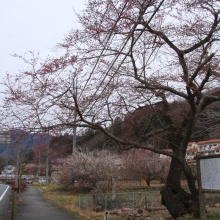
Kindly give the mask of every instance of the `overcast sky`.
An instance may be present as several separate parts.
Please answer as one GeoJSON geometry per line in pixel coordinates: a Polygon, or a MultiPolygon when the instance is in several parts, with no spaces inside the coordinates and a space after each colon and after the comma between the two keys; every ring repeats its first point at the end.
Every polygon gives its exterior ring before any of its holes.
{"type": "Polygon", "coordinates": [[[0,25],[1,29],[0,48],[0,78],[2,79],[6,73],[15,74],[21,69],[25,69],[25,64],[21,62],[18,58],[13,58],[11,55],[16,53],[22,55],[28,51],[33,51],[40,52],[41,56],[44,57],[49,54],[52,48],[57,42],[61,42],[63,38],[68,32],[69,30],[77,25],[77,19],[74,13],[74,9],[78,12],[85,8],[85,0],[0,0],[0,25]]]}

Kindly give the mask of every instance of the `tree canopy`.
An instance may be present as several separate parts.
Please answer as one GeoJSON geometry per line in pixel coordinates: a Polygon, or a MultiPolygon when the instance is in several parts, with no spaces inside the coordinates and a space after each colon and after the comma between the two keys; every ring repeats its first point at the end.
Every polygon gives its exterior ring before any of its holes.
{"type": "Polygon", "coordinates": [[[195,217],[199,215],[199,200],[194,178],[190,169],[185,160],[187,145],[202,113],[212,104],[220,102],[219,73],[219,26],[220,0],[185,0],[181,1],[165,0],[89,0],[84,11],[78,17],[82,28],[70,31],[61,44],[57,45],[59,57],[49,57],[44,62],[32,52],[26,56],[15,55],[30,64],[30,68],[13,76],[8,75],[3,84],[8,88],[5,92],[5,106],[6,114],[1,114],[6,117],[1,120],[4,125],[28,127],[35,128],[35,127],[48,128],[54,131],[66,131],[75,127],[87,127],[99,130],[122,145],[128,147],[143,148],[159,153],[163,153],[172,157],[170,172],[167,179],[165,191],[161,192],[164,202],[173,216],[177,217],[193,210],[195,217]],[[135,126],[137,122],[128,116],[133,112],[145,107],[149,109],[147,124],[142,125],[146,127],[138,133],[138,139],[117,137],[112,130],[107,128],[112,125],[117,117],[129,119],[135,126]],[[165,192],[172,192],[169,188],[179,187],[180,174],[182,169],[187,178],[192,198],[184,194],[187,201],[179,199],[177,202],[174,197],[168,197],[165,192]],[[153,138],[159,141],[164,140],[173,151],[168,152],[147,141],[153,138]],[[174,101],[179,102],[185,101],[180,112],[171,111],[174,101]],[[180,204],[176,208],[168,207],[170,203],[180,204]],[[194,204],[189,206],[188,200],[194,204]],[[152,127],[151,122],[157,125],[152,127]]]}

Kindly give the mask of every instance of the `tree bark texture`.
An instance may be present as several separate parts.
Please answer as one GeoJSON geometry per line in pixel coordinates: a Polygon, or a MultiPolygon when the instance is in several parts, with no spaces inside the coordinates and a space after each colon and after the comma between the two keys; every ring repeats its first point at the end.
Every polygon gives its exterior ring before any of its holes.
{"type": "Polygon", "coordinates": [[[172,158],[170,169],[166,183],[166,185],[161,189],[162,203],[165,207],[166,206],[170,214],[175,218],[182,216],[185,214],[189,213],[193,213],[197,210],[193,210],[198,206],[194,207],[194,206],[192,194],[187,192],[181,188],[181,184],[180,184],[182,169],[179,162],[176,159],[172,158]]]}

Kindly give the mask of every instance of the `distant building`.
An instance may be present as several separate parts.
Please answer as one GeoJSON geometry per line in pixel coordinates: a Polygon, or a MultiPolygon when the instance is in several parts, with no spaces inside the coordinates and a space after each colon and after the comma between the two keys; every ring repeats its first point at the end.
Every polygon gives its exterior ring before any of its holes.
{"type": "Polygon", "coordinates": [[[187,149],[186,158],[187,162],[193,162],[195,157],[197,153],[197,148],[189,148],[191,149],[187,149]]]}
{"type": "Polygon", "coordinates": [[[186,158],[188,162],[194,162],[194,159],[197,153],[200,153],[200,155],[205,155],[203,156],[209,155],[213,155],[220,154],[220,139],[211,139],[213,140],[208,140],[196,142],[191,142],[188,144],[186,158]]]}
{"type": "Polygon", "coordinates": [[[206,155],[214,154],[216,153],[215,151],[216,147],[220,146],[220,139],[212,139],[214,140],[201,141],[197,143],[198,145],[198,151],[206,155]]]}
{"type": "MultiPolygon", "coordinates": [[[[160,154],[160,158],[165,159],[170,157],[164,154],[160,154]]],[[[164,152],[168,152],[171,153],[172,151],[172,149],[164,149],[164,152]]]]}
{"type": "Polygon", "coordinates": [[[4,175],[9,174],[16,174],[17,172],[16,167],[12,165],[7,165],[6,167],[5,165],[3,172],[2,170],[2,174],[6,174],[4,175]]]}
{"type": "MultiPolygon", "coordinates": [[[[195,162],[195,155],[196,157],[197,153],[200,153],[200,155],[213,155],[220,154],[220,139],[211,139],[213,140],[208,140],[196,142],[189,142],[187,148],[186,158],[187,162],[195,162]]],[[[160,153],[160,158],[164,158],[169,157],[160,153]]],[[[171,152],[172,152],[171,148],[164,151],[171,152]]]]}

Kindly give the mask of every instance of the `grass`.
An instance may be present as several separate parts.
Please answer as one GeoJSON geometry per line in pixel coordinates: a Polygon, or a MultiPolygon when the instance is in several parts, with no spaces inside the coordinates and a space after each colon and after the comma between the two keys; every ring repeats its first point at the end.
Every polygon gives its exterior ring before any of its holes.
{"type": "MultiPolygon", "coordinates": [[[[105,212],[100,212],[96,213],[95,211],[95,207],[91,207],[88,209],[82,209],[84,210],[79,209],[79,200],[78,193],[74,193],[73,191],[69,191],[57,185],[55,185],[50,184],[46,186],[44,185],[37,185],[42,188],[44,187],[44,193],[42,194],[45,199],[50,202],[62,208],[71,214],[75,216],[80,220],[103,220],[105,212]]],[[[214,207],[208,207],[207,220],[219,220],[220,218],[220,211],[217,210],[220,208],[214,207]]],[[[166,211],[160,212],[161,211],[152,212],[150,213],[151,219],[159,219],[160,217],[164,217],[164,215],[168,216],[170,214],[166,211]]],[[[120,191],[131,191],[130,187],[133,189],[138,188],[142,188],[138,183],[135,188],[134,183],[129,183],[129,185],[125,186],[127,184],[123,183],[122,182],[122,187],[120,191]]],[[[122,219],[117,216],[108,215],[108,220],[117,220],[122,219]]],[[[194,215],[187,215],[186,214],[185,219],[190,220],[195,220],[197,219],[192,216],[194,215]]],[[[159,187],[156,184],[155,188],[159,187]]]]}
{"type": "MultiPolygon", "coordinates": [[[[206,219],[209,220],[219,220],[220,218],[220,213],[217,213],[207,212],[206,219]]],[[[194,216],[190,214],[188,214],[184,216],[186,218],[184,219],[191,220],[200,220],[198,218],[194,218],[194,216]]]]}
{"type": "MultiPolygon", "coordinates": [[[[80,220],[92,220],[90,219],[99,220],[103,220],[104,214],[105,212],[96,213],[90,209],[86,210],[82,210],[78,208],[79,201],[78,199],[78,195],[72,195],[67,192],[62,192],[58,191],[56,192],[52,191],[52,192],[47,189],[45,193],[42,194],[45,199],[50,202],[62,208],[71,214],[72,214],[78,218],[80,220]]],[[[107,219],[111,220],[109,219],[115,220],[119,219],[118,217],[112,218],[114,217],[110,218],[107,219]]]]}
{"type": "MultiPolygon", "coordinates": [[[[95,207],[90,207],[87,209],[79,209],[79,201],[78,192],[77,194],[73,192],[69,191],[59,186],[50,184],[46,186],[44,185],[37,185],[41,188],[44,189],[43,197],[48,201],[62,208],[71,214],[75,216],[80,220],[103,220],[105,212],[106,211],[99,212],[95,212],[95,207]]],[[[141,186],[141,188],[138,182],[130,182],[126,184],[123,181],[122,186],[120,191],[128,191],[132,190],[134,191],[145,187],[141,186]]],[[[121,219],[119,216],[109,215],[108,216],[108,220],[117,220],[121,219]]]]}
{"type": "MultiPolygon", "coordinates": [[[[42,190],[44,187],[44,193],[42,193],[42,196],[48,201],[56,205],[57,206],[62,208],[71,214],[75,216],[80,220],[103,220],[105,212],[100,212],[96,213],[94,210],[96,209],[92,207],[88,209],[79,209],[79,199],[78,194],[74,193],[73,192],[64,190],[62,187],[56,185],[52,185],[50,184],[46,186],[44,185],[38,185],[42,190]]],[[[108,220],[119,220],[120,218],[116,216],[110,216],[109,215],[108,220]]]]}
{"type": "Polygon", "coordinates": [[[15,198],[15,195],[13,198],[13,209],[12,220],[16,220],[17,216],[17,202],[15,198]]]}
{"type": "Polygon", "coordinates": [[[214,220],[219,220],[220,218],[220,213],[214,213],[208,212],[207,215],[207,219],[214,220]]]}

